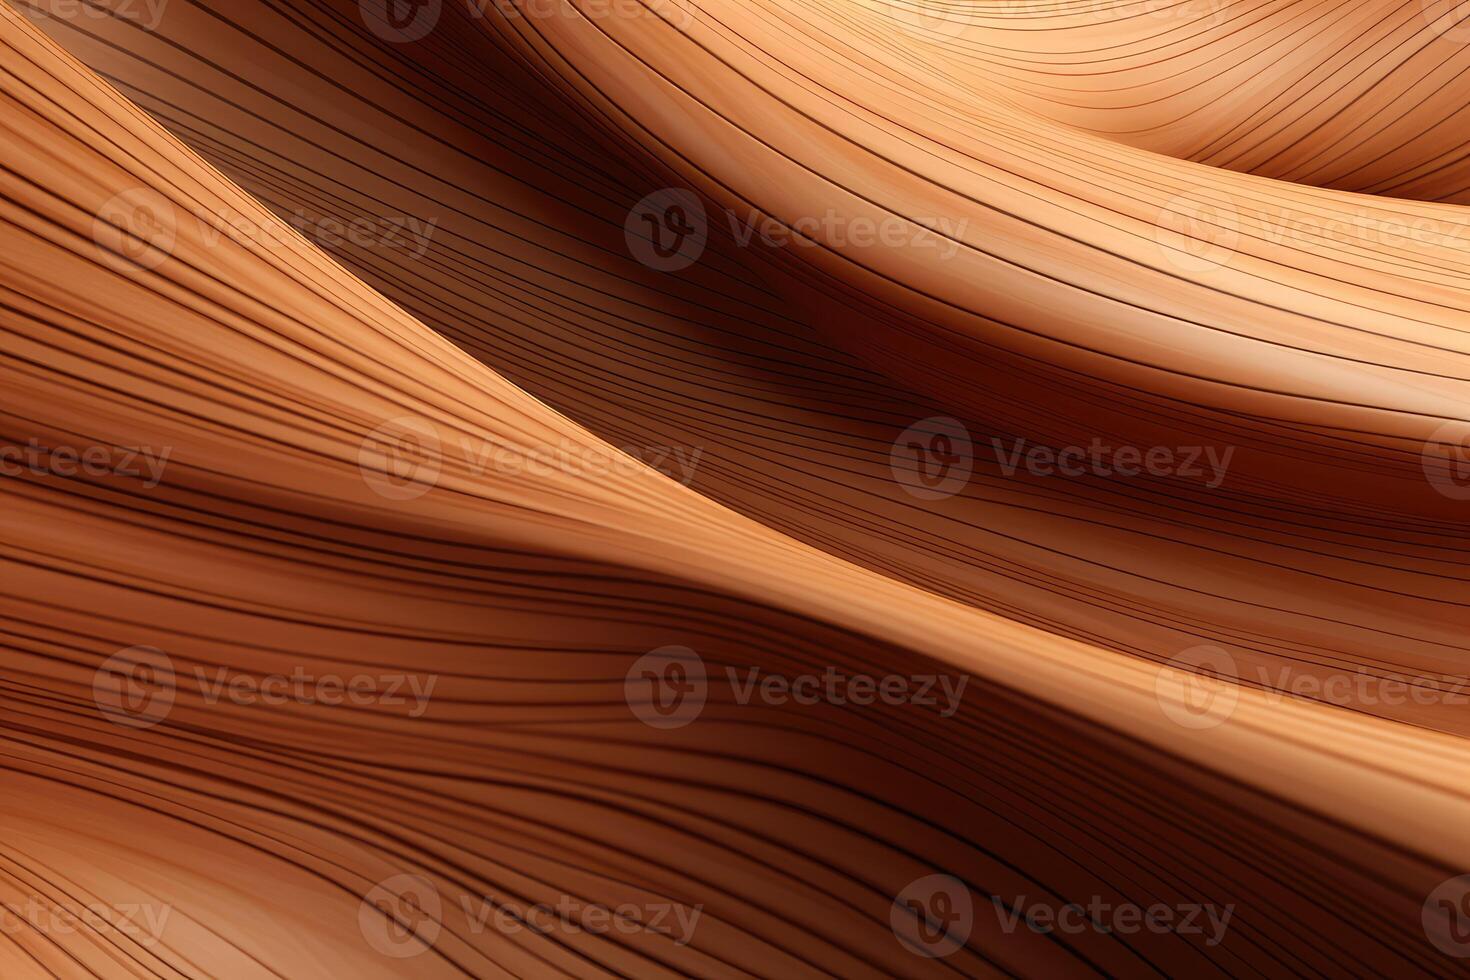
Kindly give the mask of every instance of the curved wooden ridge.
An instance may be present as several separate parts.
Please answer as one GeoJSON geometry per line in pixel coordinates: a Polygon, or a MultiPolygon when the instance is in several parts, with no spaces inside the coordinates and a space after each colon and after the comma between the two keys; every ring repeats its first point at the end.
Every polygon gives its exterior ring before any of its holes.
{"type": "Polygon", "coordinates": [[[0,695],[0,977],[835,977],[1456,975],[1470,954],[1470,639],[1470,155],[1466,149],[1470,24],[1449,0],[309,0],[8,0],[0,5],[0,695]]]}

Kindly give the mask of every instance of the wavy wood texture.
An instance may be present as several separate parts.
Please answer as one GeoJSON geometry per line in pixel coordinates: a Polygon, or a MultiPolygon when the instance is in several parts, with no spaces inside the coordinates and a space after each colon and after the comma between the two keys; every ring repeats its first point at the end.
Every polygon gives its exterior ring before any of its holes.
{"type": "Polygon", "coordinates": [[[1459,893],[1435,890],[1470,864],[1466,437],[1470,432],[1470,220],[1462,152],[1469,31],[1431,3],[950,3],[807,0],[445,3],[6,0],[0,7],[0,323],[4,445],[54,447],[41,464],[5,473],[0,602],[4,633],[0,973],[7,977],[1450,975],[1463,971],[1459,893]],[[741,695],[750,673],[937,678],[965,686],[955,705],[798,703],[741,695]],[[708,674],[706,704],[688,725],[656,728],[627,680],[651,650],[692,649],[708,674]],[[1007,918],[1018,905],[1230,910],[1227,929],[1033,929],[1007,918]],[[198,676],[256,685],[289,674],[392,679],[424,701],[220,698],[198,676]],[[1094,443],[1229,462],[1139,475],[1016,467],[1016,452],[1094,443]],[[935,947],[902,901],[931,874],[950,875],[974,911],[935,947]],[[685,193],[709,238],[695,261],[645,250],[670,212],[640,202],[665,188],[685,193]],[[118,653],[173,671],[166,717],[106,694],[118,653]],[[929,441],[942,416],[968,474],[935,493],[903,433],[929,441]],[[557,916],[525,929],[497,912],[567,906],[643,910],[626,930],[557,916]],[[68,473],[54,446],[106,449],[109,466],[68,473]],[[112,910],[63,928],[56,906],[112,910]]]}

